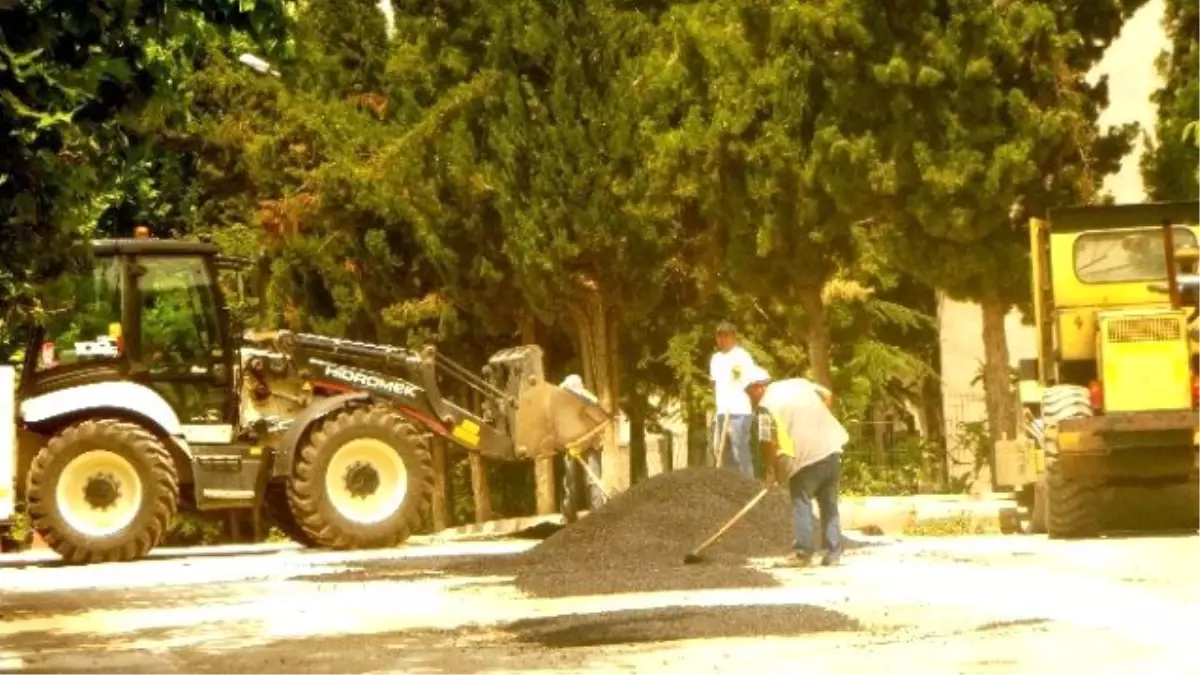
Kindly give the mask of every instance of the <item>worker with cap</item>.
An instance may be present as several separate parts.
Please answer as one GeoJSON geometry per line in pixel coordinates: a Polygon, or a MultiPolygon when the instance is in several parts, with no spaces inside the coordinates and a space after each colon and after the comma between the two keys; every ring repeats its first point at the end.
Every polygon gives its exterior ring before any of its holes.
{"type": "Polygon", "coordinates": [[[710,376],[714,383],[716,409],[713,421],[714,427],[710,436],[714,441],[713,451],[717,452],[723,445],[722,464],[736,468],[748,476],[754,479],[754,468],[750,453],[750,432],[753,412],[751,404],[741,383],[743,377],[754,365],[753,359],[747,351],[738,344],[736,330],[730,322],[724,320],[716,329],[717,350],[710,359],[710,376]],[[729,439],[722,438],[721,433],[726,433],[729,439]]]}
{"type": "Polygon", "coordinates": [[[838,511],[842,451],[849,438],[847,431],[831,412],[832,394],[829,389],[803,378],[796,378],[773,381],[765,369],[754,365],[744,378],[746,394],[759,412],[759,438],[772,461],[767,461],[768,475],[778,482],[786,481],[792,501],[795,538],[793,564],[804,567],[810,565],[815,553],[813,500],[817,502],[826,551],[821,564],[828,566],[838,563],[843,548],[838,511]]]}

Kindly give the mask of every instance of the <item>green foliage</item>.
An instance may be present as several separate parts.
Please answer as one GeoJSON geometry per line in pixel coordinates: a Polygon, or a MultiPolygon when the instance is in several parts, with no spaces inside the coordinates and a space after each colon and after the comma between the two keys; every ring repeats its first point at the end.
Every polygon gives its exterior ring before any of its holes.
{"type": "MultiPolygon", "coordinates": [[[[695,421],[713,404],[707,369],[716,322],[728,318],[739,326],[746,348],[777,377],[807,376],[833,383],[840,417],[860,420],[919,401],[937,379],[936,290],[1005,310],[1029,295],[1023,221],[1053,205],[1090,201],[1133,139],[1130,127],[1099,131],[1107,86],[1084,78],[1141,0],[885,3],[724,0],[633,5],[602,0],[478,2],[396,1],[393,35],[373,0],[308,0],[289,19],[282,0],[125,3],[125,12],[104,12],[99,1],[38,0],[0,9],[0,114],[13,130],[0,141],[0,267],[1,331],[39,313],[38,285],[63,270],[67,242],[148,222],[159,236],[209,234],[230,253],[270,258],[263,325],[414,346],[427,341],[469,365],[524,338],[546,348],[548,377],[574,372],[607,380],[620,405],[652,429],[676,403],[695,421]],[[247,51],[273,61],[280,77],[255,73],[236,62],[247,51]]],[[[1154,174],[1194,182],[1195,148],[1166,144],[1195,120],[1195,8],[1173,0],[1168,11],[1175,55],[1166,60],[1154,174]]],[[[850,459],[847,483],[864,492],[916,490],[933,464],[945,461],[937,444],[910,441],[897,450],[890,476],[850,459]]],[[[528,467],[494,467],[489,475],[498,514],[532,510],[528,467]]],[[[466,458],[455,461],[456,521],[473,518],[466,458]]],[[[161,335],[184,335],[183,319],[163,304],[147,317],[161,335]]],[[[959,430],[966,443],[983,446],[977,425],[959,430]]],[[[257,307],[234,307],[245,322],[257,307]]]]}
{"type": "Polygon", "coordinates": [[[986,421],[969,421],[956,424],[955,434],[949,445],[970,453],[970,461],[965,463],[959,460],[951,460],[956,466],[951,467],[951,474],[958,473],[958,477],[953,479],[949,490],[956,492],[969,492],[983,470],[990,465],[994,447],[986,421]],[[964,463],[967,470],[962,472],[964,463]]]}
{"type": "Polygon", "coordinates": [[[1118,169],[1120,158],[1130,149],[1135,129],[1126,125],[1101,134],[1096,120],[1107,101],[1106,81],[1090,84],[1083,78],[1115,37],[1124,19],[1139,4],[1114,0],[1084,5],[1064,1],[995,3],[982,1],[956,3],[952,14],[941,16],[931,7],[912,22],[891,30],[886,12],[874,17],[878,37],[888,36],[903,46],[899,50],[885,39],[862,75],[877,82],[879,100],[888,103],[864,110],[888,125],[877,141],[883,160],[873,171],[874,187],[893,227],[882,229],[888,240],[888,259],[959,299],[997,301],[1007,308],[1028,296],[1027,241],[1020,226],[1030,215],[1041,216],[1049,206],[1088,202],[1096,197],[1101,177],[1118,169]]]}
{"type": "MultiPolygon", "coordinates": [[[[129,228],[132,223],[107,220],[107,214],[145,184],[139,180],[148,162],[141,141],[122,122],[144,110],[153,95],[163,96],[180,82],[179,74],[191,68],[203,43],[231,30],[244,30],[278,53],[285,52],[283,0],[263,0],[251,3],[228,0],[198,0],[171,2],[125,2],[117,12],[98,0],[35,0],[5,4],[0,10],[0,113],[6,128],[0,143],[0,305],[5,306],[4,327],[27,320],[37,306],[36,284],[62,271],[68,243],[110,228],[129,228]]],[[[154,194],[142,194],[143,199],[154,201],[154,194]]]]}
{"type": "Polygon", "coordinates": [[[908,523],[901,532],[905,536],[927,536],[938,537],[999,534],[999,528],[985,520],[978,519],[969,512],[964,512],[956,515],[908,523]]]}
{"type": "Polygon", "coordinates": [[[1156,201],[1194,199],[1200,194],[1197,175],[1200,164],[1200,136],[1197,132],[1198,105],[1200,97],[1200,10],[1195,3],[1188,0],[1167,0],[1164,4],[1164,26],[1171,48],[1162,52],[1156,60],[1157,71],[1165,82],[1151,97],[1157,108],[1155,131],[1156,141],[1146,137],[1147,150],[1141,161],[1141,170],[1148,198],[1156,201]]]}
{"type": "Polygon", "coordinates": [[[886,451],[886,462],[881,464],[872,458],[874,448],[864,440],[848,446],[844,452],[842,482],[844,494],[854,496],[901,495],[919,494],[930,481],[927,473],[930,467],[936,466],[942,455],[942,450],[925,439],[910,436],[886,451]]]}
{"type": "Polygon", "coordinates": [[[18,500],[14,506],[14,512],[6,532],[0,531],[0,534],[19,550],[23,550],[31,544],[34,534],[30,518],[23,500],[18,500]]]}
{"type": "Polygon", "coordinates": [[[181,547],[212,545],[219,545],[228,541],[224,525],[219,516],[204,512],[184,511],[178,514],[164,537],[162,545],[181,547]]]}

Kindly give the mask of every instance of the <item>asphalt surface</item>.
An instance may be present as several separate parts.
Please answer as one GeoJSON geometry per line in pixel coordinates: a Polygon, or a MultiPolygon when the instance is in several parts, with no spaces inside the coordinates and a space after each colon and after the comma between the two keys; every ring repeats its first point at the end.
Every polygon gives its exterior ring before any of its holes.
{"type": "MultiPolygon", "coordinates": [[[[163,551],[143,562],[77,568],[37,562],[39,556],[0,557],[0,672],[321,673],[370,672],[478,673],[582,672],[819,673],[1200,673],[1194,637],[1200,624],[1200,548],[1195,534],[1064,542],[1029,536],[910,539],[850,551],[841,567],[800,570],[776,567],[770,558],[710,566],[734,575],[736,569],[770,579],[770,584],[547,597],[521,589],[511,563],[537,542],[520,541],[438,544],[419,539],[397,550],[352,553],[307,551],[285,546],[197,551],[163,551]],[[483,559],[498,562],[492,575],[483,559]]],[[[687,572],[649,568],[641,573],[653,577],[687,572]]]]}

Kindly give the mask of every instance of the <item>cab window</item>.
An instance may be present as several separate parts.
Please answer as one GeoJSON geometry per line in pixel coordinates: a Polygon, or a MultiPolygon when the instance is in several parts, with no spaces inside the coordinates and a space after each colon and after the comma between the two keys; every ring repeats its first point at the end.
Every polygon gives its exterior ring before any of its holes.
{"type": "MultiPolygon", "coordinates": [[[[1163,237],[1161,228],[1144,228],[1146,229],[1086,233],[1079,235],[1074,246],[1074,265],[1076,274],[1080,281],[1091,284],[1152,281],[1167,278],[1163,237]]],[[[1173,234],[1175,247],[1196,246],[1196,237],[1188,228],[1176,227],[1173,234]]]]}
{"type": "Polygon", "coordinates": [[[152,375],[169,376],[207,375],[213,372],[213,366],[224,360],[222,333],[209,268],[202,259],[173,256],[138,256],[138,284],[141,306],[141,344],[142,358],[152,375]]]}
{"type": "Polygon", "coordinates": [[[49,284],[44,293],[45,313],[41,322],[45,332],[35,361],[38,372],[76,364],[119,359],[122,355],[121,310],[121,281],[118,261],[114,258],[96,258],[89,269],[82,272],[63,275],[49,284]]]}

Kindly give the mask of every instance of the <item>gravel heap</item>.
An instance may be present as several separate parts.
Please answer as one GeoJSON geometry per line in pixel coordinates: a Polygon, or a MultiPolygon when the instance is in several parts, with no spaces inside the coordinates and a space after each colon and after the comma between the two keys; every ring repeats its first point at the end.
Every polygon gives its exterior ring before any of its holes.
{"type": "Polygon", "coordinates": [[[746,558],[787,554],[791,545],[790,511],[785,493],[774,490],[713,546],[704,552],[702,563],[683,565],[684,556],[716,531],[762,489],[762,485],[728,469],[693,468],[663,474],[636,485],[514,559],[517,588],[530,595],[548,597],[723,588],[771,587],[779,584],[770,574],[744,566],[746,558]]]}
{"type": "MultiPolygon", "coordinates": [[[[762,484],[730,470],[710,468],[691,468],[662,474],[633,486],[584,518],[554,534],[529,552],[526,557],[528,562],[596,568],[681,564],[683,557],[711,535],[740,510],[762,489],[762,484]]],[[[791,549],[790,509],[783,490],[773,490],[724,536],[703,553],[706,561],[740,562],[749,557],[783,555],[791,549]]]]}
{"type": "MultiPolygon", "coordinates": [[[[449,566],[451,570],[472,575],[515,575],[518,588],[531,595],[546,597],[722,588],[771,587],[779,584],[769,573],[745,566],[748,558],[784,556],[792,550],[791,503],[785,490],[775,488],[718,541],[703,552],[700,563],[684,565],[683,557],[718,530],[762,489],[762,484],[729,469],[691,468],[668,472],[635,485],[570,526],[560,530],[525,553],[506,557],[493,556],[449,566]]],[[[846,549],[863,545],[847,539],[846,549]]]]}

